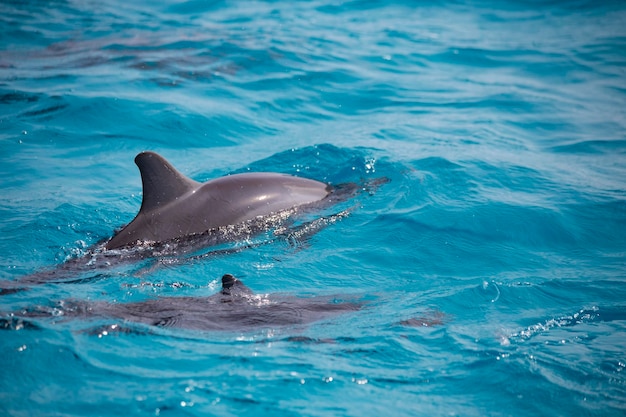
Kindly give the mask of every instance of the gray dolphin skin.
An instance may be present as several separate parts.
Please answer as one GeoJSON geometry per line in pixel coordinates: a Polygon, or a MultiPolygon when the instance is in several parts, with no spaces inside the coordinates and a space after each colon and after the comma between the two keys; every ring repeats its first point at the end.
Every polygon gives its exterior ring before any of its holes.
{"type": "Polygon", "coordinates": [[[345,208],[333,214],[321,214],[312,220],[298,215],[319,212],[356,196],[361,191],[375,189],[387,179],[380,179],[360,185],[353,183],[344,183],[333,186],[314,180],[279,173],[257,172],[230,175],[201,183],[186,177],[161,156],[153,152],[142,152],[136,156],[135,161],[140,170],[143,186],[143,196],[140,210],[134,219],[110,238],[101,241],[88,248],[83,256],[69,258],[62,263],[21,277],[14,281],[0,280],[0,296],[23,291],[29,286],[50,282],[85,282],[91,279],[99,279],[101,271],[147,259],[153,259],[158,266],[158,260],[167,258],[169,262],[185,262],[195,259],[225,255],[290,236],[306,239],[327,226],[349,215],[353,208],[345,208]],[[218,245],[245,240],[266,231],[272,231],[272,238],[237,246],[204,251],[218,245]]]}
{"type": "Polygon", "coordinates": [[[322,200],[331,193],[331,187],[323,182],[277,173],[245,173],[226,176],[203,183],[192,180],[179,172],[161,156],[153,152],[142,152],[136,156],[135,161],[140,170],[143,187],[143,197],[141,207],[136,217],[105,244],[106,249],[119,249],[141,241],[154,242],[162,242],[181,237],[199,234],[221,227],[240,224],[251,221],[322,200]]]}
{"type": "Polygon", "coordinates": [[[337,315],[360,310],[364,302],[330,296],[302,297],[272,294],[256,294],[235,277],[226,273],[222,278],[222,288],[220,292],[208,297],[162,297],[139,302],[127,303],[94,302],[69,300],[60,303],[55,307],[40,307],[11,314],[7,318],[0,320],[0,328],[38,327],[28,320],[35,318],[54,317],[61,320],[78,319],[120,320],[118,324],[108,325],[104,329],[126,331],[122,326],[134,323],[160,327],[172,327],[196,330],[219,331],[244,331],[270,327],[291,326],[310,323],[337,315]]]}

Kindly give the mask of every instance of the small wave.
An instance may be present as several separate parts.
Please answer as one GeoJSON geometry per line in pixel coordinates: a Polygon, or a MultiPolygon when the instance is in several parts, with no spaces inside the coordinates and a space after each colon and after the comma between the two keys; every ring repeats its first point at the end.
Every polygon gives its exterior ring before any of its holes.
{"type": "Polygon", "coordinates": [[[568,144],[560,145],[551,148],[552,152],[561,153],[586,154],[596,154],[596,155],[617,153],[622,154],[626,154],[626,140],[619,140],[590,140],[580,141],[568,144]]]}
{"type": "Polygon", "coordinates": [[[504,347],[516,342],[522,342],[530,340],[538,335],[547,333],[551,330],[555,328],[570,327],[585,323],[595,322],[601,317],[600,308],[596,306],[582,309],[573,314],[550,319],[543,322],[534,324],[524,329],[506,336],[501,336],[500,342],[504,347]]]}

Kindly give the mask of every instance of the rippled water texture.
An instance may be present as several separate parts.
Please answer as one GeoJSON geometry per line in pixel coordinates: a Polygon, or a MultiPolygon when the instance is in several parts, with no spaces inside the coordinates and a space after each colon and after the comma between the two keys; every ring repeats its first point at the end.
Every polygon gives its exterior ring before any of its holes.
{"type": "Polygon", "coordinates": [[[81,274],[74,283],[47,283],[0,296],[0,415],[234,415],[623,416],[626,410],[626,8],[620,1],[449,1],[431,2],[393,1],[141,2],[103,1],[2,2],[0,11],[0,279],[4,284],[80,256],[133,218],[141,202],[141,182],[132,158],[141,150],[153,150],[167,157],[180,171],[199,181],[241,171],[279,171],[332,183],[390,180],[375,192],[357,195],[350,214],[308,238],[284,237],[237,252],[174,262],[157,258],[81,274]],[[297,301],[303,297],[363,300],[364,307],[299,325],[272,324],[215,331],[153,326],[111,318],[66,317],[63,302],[153,303],[161,297],[207,297],[216,294],[222,274],[233,273],[255,292],[297,301]],[[20,322],[9,313],[41,309],[53,315],[20,322]]]}

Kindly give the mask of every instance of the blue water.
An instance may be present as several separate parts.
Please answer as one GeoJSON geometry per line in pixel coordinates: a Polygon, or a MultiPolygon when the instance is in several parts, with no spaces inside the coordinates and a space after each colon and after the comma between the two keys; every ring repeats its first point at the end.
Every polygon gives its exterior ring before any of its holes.
{"type": "Polygon", "coordinates": [[[238,2],[202,1],[58,1],[2,2],[0,12],[0,279],[13,280],[79,255],[134,217],[141,202],[141,182],[132,158],[146,148],[161,153],[184,173],[200,181],[247,169],[285,172],[334,183],[390,178],[375,194],[358,196],[358,210],[297,245],[283,240],[231,255],[153,268],[119,267],[85,283],[42,285],[0,298],[1,314],[68,299],[128,302],[166,296],[208,296],[218,291],[218,277],[227,272],[239,276],[256,292],[306,296],[341,294],[371,300],[362,310],[302,326],[219,332],[166,329],[126,334],[93,334],[84,320],[39,319],[32,328],[0,330],[0,414],[15,416],[153,415],[396,416],[622,416],[626,411],[626,4],[618,1],[384,1],[238,2]]]}

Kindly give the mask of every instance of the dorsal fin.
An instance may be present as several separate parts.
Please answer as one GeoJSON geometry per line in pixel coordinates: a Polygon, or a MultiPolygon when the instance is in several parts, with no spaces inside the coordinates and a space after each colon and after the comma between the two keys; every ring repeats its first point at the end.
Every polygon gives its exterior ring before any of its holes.
{"type": "Polygon", "coordinates": [[[140,212],[145,211],[149,211],[176,199],[187,192],[192,190],[201,184],[185,176],[179,172],[166,160],[155,152],[143,152],[136,155],[135,162],[139,169],[141,174],[143,187],[143,197],[140,212]]]}
{"type": "Polygon", "coordinates": [[[251,290],[246,286],[237,278],[230,274],[225,274],[222,278],[222,295],[237,295],[252,294],[252,290],[251,290]]]}

